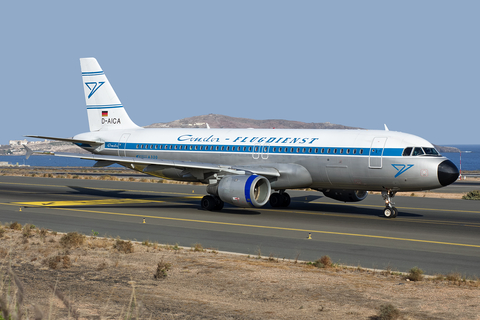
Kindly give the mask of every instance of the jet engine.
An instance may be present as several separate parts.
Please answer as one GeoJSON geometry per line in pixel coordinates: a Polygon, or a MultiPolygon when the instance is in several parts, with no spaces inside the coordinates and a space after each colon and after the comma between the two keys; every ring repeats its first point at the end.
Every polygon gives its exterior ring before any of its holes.
{"type": "Polygon", "coordinates": [[[265,177],[256,175],[228,175],[221,179],[219,183],[213,184],[207,186],[207,193],[217,196],[223,201],[230,204],[240,207],[260,207],[266,204],[269,199],[271,192],[270,182],[265,177]]]}
{"type": "Polygon", "coordinates": [[[367,196],[368,195],[368,191],[360,190],[344,190],[334,189],[330,189],[328,190],[324,190],[322,191],[325,196],[339,201],[348,202],[356,202],[364,200],[367,196]]]}

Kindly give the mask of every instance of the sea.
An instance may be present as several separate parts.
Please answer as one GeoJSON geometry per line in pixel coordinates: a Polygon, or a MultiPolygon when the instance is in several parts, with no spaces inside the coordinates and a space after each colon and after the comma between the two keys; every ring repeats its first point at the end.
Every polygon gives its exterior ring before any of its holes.
{"type": "MultiPolygon", "coordinates": [[[[25,156],[0,156],[0,162],[7,162],[12,164],[47,167],[91,167],[94,163],[93,161],[71,158],[66,158],[44,155],[39,155],[37,156],[32,156],[27,160],[25,156]]],[[[442,155],[448,158],[463,171],[480,171],[480,144],[474,145],[448,145],[451,147],[457,147],[462,153],[443,153],[442,155]]]]}

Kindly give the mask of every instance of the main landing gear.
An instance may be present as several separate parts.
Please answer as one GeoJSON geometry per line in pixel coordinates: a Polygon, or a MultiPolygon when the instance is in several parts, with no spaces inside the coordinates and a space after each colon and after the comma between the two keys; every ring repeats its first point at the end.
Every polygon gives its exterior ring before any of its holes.
{"type": "Polygon", "coordinates": [[[282,190],[278,193],[272,193],[269,199],[269,200],[271,207],[288,207],[291,201],[291,199],[288,193],[284,192],[284,190],[282,190]]]}
{"type": "Polygon", "coordinates": [[[395,204],[392,200],[396,193],[396,191],[386,190],[388,191],[382,191],[382,196],[385,201],[386,207],[384,210],[384,216],[387,218],[396,218],[398,214],[398,212],[397,208],[393,206],[395,204]]]}
{"type": "Polygon", "coordinates": [[[203,197],[201,201],[201,205],[202,209],[210,211],[215,211],[222,210],[224,206],[224,202],[219,198],[211,195],[207,195],[203,197]]]}

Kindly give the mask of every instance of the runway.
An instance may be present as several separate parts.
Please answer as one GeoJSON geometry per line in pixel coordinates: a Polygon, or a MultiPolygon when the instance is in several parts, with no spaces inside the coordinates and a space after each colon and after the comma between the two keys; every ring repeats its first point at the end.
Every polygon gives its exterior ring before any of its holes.
{"type": "Polygon", "coordinates": [[[78,231],[88,235],[94,232],[104,235],[128,239],[189,246],[199,243],[206,248],[272,257],[313,261],[324,255],[329,255],[334,262],[361,267],[407,271],[416,265],[429,274],[456,272],[470,276],[480,276],[480,203],[476,201],[437,199],[414,197],[396,197],[395,201],[400,215],[395,219],[387,219],[382,217],[383,201],[379,195],[369,195],[366,200],[356,203],[342,203],[325,197],[319,192],[288,191],[293,199],[290,208],[272,209],[268,205],[263,208],[246,209],[225,205],[224,210],[216,212],[202,211],[198,203],[205,192],[204,186],[67,179],[33,178],[1,176],[0,181],[0,222],[30,223],[61,232],[78,231]]]}

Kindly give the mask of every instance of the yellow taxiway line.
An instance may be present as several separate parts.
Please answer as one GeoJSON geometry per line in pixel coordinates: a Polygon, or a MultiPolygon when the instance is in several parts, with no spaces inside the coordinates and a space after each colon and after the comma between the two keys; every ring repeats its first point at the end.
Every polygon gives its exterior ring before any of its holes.
{"type": "MultiPolygon", "coordinates": [[[[288,231],[293,231],[316,234],[325,234],[346,236],[390,240],[413,242],[444,245],[465,247],[480,248],[480,245],[467,244],[447,242],[427,240],[404,238],[361,234],[338,232],[292,228],[272,226],[257,225],[234,223],[215,221],[202,220],[167,217],[142,215],[138,214],[125,213],[91,210],[68,208],[63,208],[53,207],[50,209],[60,210],[81,212],[101,214],[123,216],[166,220],[188,222],[217,225],[234,226],[241,227],[265,229],[288,231]]],[[[30,204],[37,204],[40,202],[32,202],[30,203],[26,202],[21,205],[30,204]]],[[[0,205],[15,205],[12,203],[0,203],[0,205]]],[[[73,203],[78,201],[69,201],[73,203]]],[[[36,205],[40,207],[44,205],[36,205]]],[[[89,201],[85,201],[87,204],[89,201]]],[[[151,200],[146,202],[152,202],[151,200]]],[[[114,203],[119,203],[118,201],[114,203]]],[[[14,204],[18,205],[19,203],[14,204]]]]}

